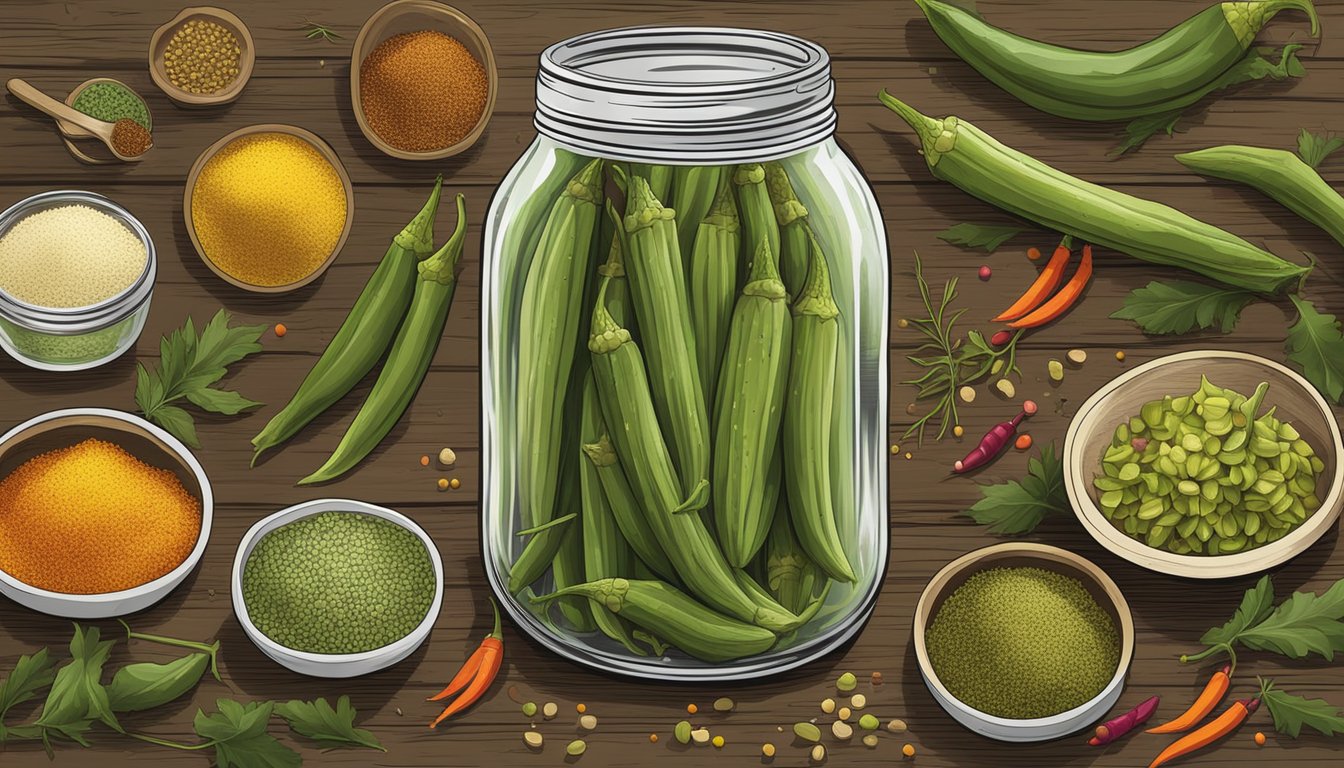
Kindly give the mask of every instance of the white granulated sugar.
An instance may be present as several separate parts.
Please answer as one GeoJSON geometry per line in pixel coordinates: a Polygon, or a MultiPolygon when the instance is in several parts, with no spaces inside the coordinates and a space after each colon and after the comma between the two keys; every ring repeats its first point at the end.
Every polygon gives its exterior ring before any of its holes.
{"type": "Polygon", "coordinates": [[[84,205],[68,205],[40,211],[24,217],[0,239],[0,289],[22,302],[42,307],[69,308],[93,305],[120,293],[135,283],[144,270],[148,256],[145,246],[137,235],[114,217],[84,205]]]}

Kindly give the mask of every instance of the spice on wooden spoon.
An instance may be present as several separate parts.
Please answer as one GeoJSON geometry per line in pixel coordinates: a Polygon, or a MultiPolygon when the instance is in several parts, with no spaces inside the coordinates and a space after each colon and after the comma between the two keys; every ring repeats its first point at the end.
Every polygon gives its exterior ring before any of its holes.
{"type": "Polygon", "coordinates": [[[147,151],[152,145],[152,137],[149,131],[132,119],[124,118],[114,122],[111,136],[112,146],[116,153],[129,157],[137,157],[147,151]]]}
{"type": "Polygon", "coordinates": [[[131,119],[123,119],[113,123],[102,121],[77,110],[49,96],[20,78],[12,78],[6,84],[8,91],[16,97],[52,117],[75,125],[84,129],[105,144],[117,159],[124,161],[138,161],[152,145],[152,137],[148,130],[131,119]]]}

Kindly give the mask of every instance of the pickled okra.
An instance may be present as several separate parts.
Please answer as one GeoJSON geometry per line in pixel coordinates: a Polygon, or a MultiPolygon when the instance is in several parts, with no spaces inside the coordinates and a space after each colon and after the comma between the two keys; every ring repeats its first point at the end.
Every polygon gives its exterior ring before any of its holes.
{"type": "Polygon", "coordinates": [[[697,239],[697,230],[717,201],[718,192],[725,170],[723,166],[678,166],[673,169],[671,204],[676,213],[678,240],[684,265],[689,275],[690,258],[697,239]]]}
{"type": "Polygon", "coordinates": [[[780,234],[779,273],[790,298],[796,297],[807,275],[809,260],[809,237],[808,210],[798,198],[783,166],[778,162],[765,164],[766,184],[780,234]]]}
{"type": "Polygon", "coordinates": [[[687,272],[688,294],[692,329],[696,340],[696,360],[707,405],[713,403],[724,349],[738,289],[739,253],[741,241],[741,226],[730,178],[720,178],[720,184],[709,211],[697,227],[687,272]]]}
{"type": "Polygon", "coordinates": [[[620,463],[608,433],[604,432],[595,442],[583,444],[583,450],[596,472],[603,489],[604,499],[620,531],[637,556],[640,562],[664,579],[674,579],[676,573],[652,529],[644,512],[630,487],[628,478],[620,463]]]}
{"type": "Polygon", "coordinates": [[[1204,377],[1198,390],[1190,395],[1170,396],[1145,403],[1138,413],[1117,427],[1093,483],[1102,513],[1117,527],[1150,546],[1179,554],[1218,555],[1250,550],[1283,537],[1318,510],[1317,480],[1325,464],[1291,424],[1276,418],[1274,407],[1259,415],[1270,387],[1262,382],[1250,396],[1217,386],[1204,377]]]}
{"type": "Polygon", "coordinates": [[[736,188],[742,225],[743,259],[739,272],[744,278],[751,273],[750,259],[756,255],[759,243],[764,239],[769,243],[769,254],[777,260],[780,252],[780,234],[766,182],[765,168],[759,163],[738,165],[733,172],[732,179],[736,188]]]}
{"type": "Polygon", "coordinates": [[[514,534],[519,536],[530,535],[531,537],[519,556],[510,567],[508,589],[511,594],[516,594],[535,582],[551,567],[553,561],[563,542],[563,535],[567,528],[577,517],[576,513],[570,512],[536,527],[522,530],[514,534]]]}

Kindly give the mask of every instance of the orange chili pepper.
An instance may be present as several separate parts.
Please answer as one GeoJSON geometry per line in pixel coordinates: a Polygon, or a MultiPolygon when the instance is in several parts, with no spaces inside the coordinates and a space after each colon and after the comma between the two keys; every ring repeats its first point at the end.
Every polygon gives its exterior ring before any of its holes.
{"type": "Polygon", "coordinates": [[[1242,700],[1235,703],[1219,716],[1202,727],[1182,737],[1170,745],[1151,762],[1148,768],[1155,768],[1173,760],[1205,747],[1235,731],[1258,707],[1261,700],[1257,699],[1242,700]]]}
{"type": "Polygon", "coordinates": [[[1056,248],[1052,257],[1033,283],[1016,302],[993,319],[997,322],[1017,319],[1030,312],[1047,299],[1058,287],[1063,280],[1065,268],[1071,256],[1071,239],[1067,235],[1056,248]]]}
{"type": "Polygon", "coordinates": [[[1083,256],[1078,270],[1066,285],[1053,297],[1027,315],[1008,324],[1010,328],[1031,328],[1046,324],[1064,314],[1081,296],[1092,275],[1092,256],[1090,244],[1083,246],[1083,256]]]}
{"type": "Polygon", "coordinates": [[[487,691],[500,669],[503,658],[503,648],[500,615],[492,597],[491,603],[494,614],[494,630],[486,637],[444,690],[427,700],[434,701],[441,700],[464,688],[460,696],[451,703],[428,727],[434,728],[444,720],[472,705],[487,691]]]}
{"type": "Polygon", "coordinates": [[[1149,729],[1145,732],[1152,734],[1181,733],[1192,728],[1204,719],[1224,697],[1230,686],[1231,665],[1226,665],[1212,676],[1201,693],[1185,712],[1172,720],[1149,729]]]}

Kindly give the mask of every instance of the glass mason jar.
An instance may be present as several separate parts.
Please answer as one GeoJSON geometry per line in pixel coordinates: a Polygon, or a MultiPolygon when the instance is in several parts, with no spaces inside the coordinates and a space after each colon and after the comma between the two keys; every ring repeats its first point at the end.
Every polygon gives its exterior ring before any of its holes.
{"type": "Polygon", "coordinates": [[[36,306],[0,289],[0,347],[14,359],[32,368],[53,371],[78,371],[100,366],[118,357],[135,344],[148,315],[156,271],[155,247],[145,227],[124,208],[104,196],[84,191],[51,191],[26,198],[0,213],[0,239],[25,217],[49,209],[73,205],[83,205],[110,216],[131,231],[146,249],[146,265],[137,279],[120,292],[90,306],[63,308],[36,306]]]}
{"type": "MultiPolygon", "coordinates": [[[[767,676],[814,660],[854,636],[871,612],[886,568],[888,549],[886,426],[889,281],[884,229],[877,204],[863,176],[833,139],[836,122],[828,54],[813,42],[771,32],[722,28],[630,28],[591,33],[550,46],[540,57],[535,124],[539,134],[498,188],[486,221],[482,288],[483,544],[487,576],[516,624],[559,655],[601,670],[647,679],[728,680],[767,676]],[[668,208],[676,239],[662,229],[667,250],[683,249],[668,287],[673,316],[714,302],[699,293],[716,283],[696,277],[694,252],[715,230],[705,216],[716,199],[738,209],[737,239],[775,229],[781,238],[777,261],[788,294],[799,292],[813,249],[823,254],[839,315],[833,381],[826,361],[821,376],[833,398],[829,418],[819,396],[816,408],[832,439],[779,450],[786,476],[800,462],[828,468],[836,534],[856,579],[831,583],[787,532],[793,527],[786,503],[759,503],[770,538],[733,576],[758,583],[757,599],[778,599],[816,608],[809,621],[753,655],[712,664],[673,649],[639,655],[590,623],[596,603],[537,603],[529,598],[599,575],[654,579],[616,531],[627,572],[609,573],[608,540],[592,540],[603,505],[600,483],[582,478],[589,455],[580,453],[584,375],[594,358],[586,344],[600,274],[617,274],[606,261],[614,248],[629,266],[638,250],[627,242],[650,217],[631,216],[618,228],[628,188],[649,190],[668,208]],[[557,558],[529,586],[508,582],[528,544],[557,558]],[[578,280],[552,279],[564,269],[538,267],[539,260],[561,254],[578,280]],[[535,535],[517,534],[573,512],[578,516],[535,535]],[[602,159],[601,191],[592,182],[592,159],[602,159]],[[528,382],[520,391],[520,356],[525,349],[528,382]],[[603,212],[602,193],[615,207],[603,212]]],[[[654,421],[673,457],[713,451],[717,424],[714,390],[709,388],[700,442],[684,439],[667,407],[654,421]]],[[[670,379],[702,364],[691,349],[708,335],[725,348],[727,332],[691,322],[686,356],[647,376],[654,398],[677,387],[670,379]]],[[[627,324],[647,367],[652,320],[635,301],[627,324]]],[[[717,305],[735,311],[752,259],[743,241],[735,278],[717,305]]],[[[630,476],[630,453],[614,436],[616,465],[630,476]]],[[[717,525],[712,503],[698,514],[712,542],[717,525]]],[[[785,297],[772,310],[796,324],[785,297]]],[[[659,535],[654,521],[654,549],[678,546],[659,535]]],[[[631,289],[643,270],[627,266],[624,273],[631,289]]],[[[675,514],[652,511],[646,494],[635,514],[675,514]]],[[[746,414],[746,427],[756,427],[759,416],[746,414]]],[[[719,329],[733,325],[721,311],[719,329]]],[[[704,477],[714,477],[712,454],[704,477]]],[[[788,482],[775,485],[782,499],[788,482]]]]}

